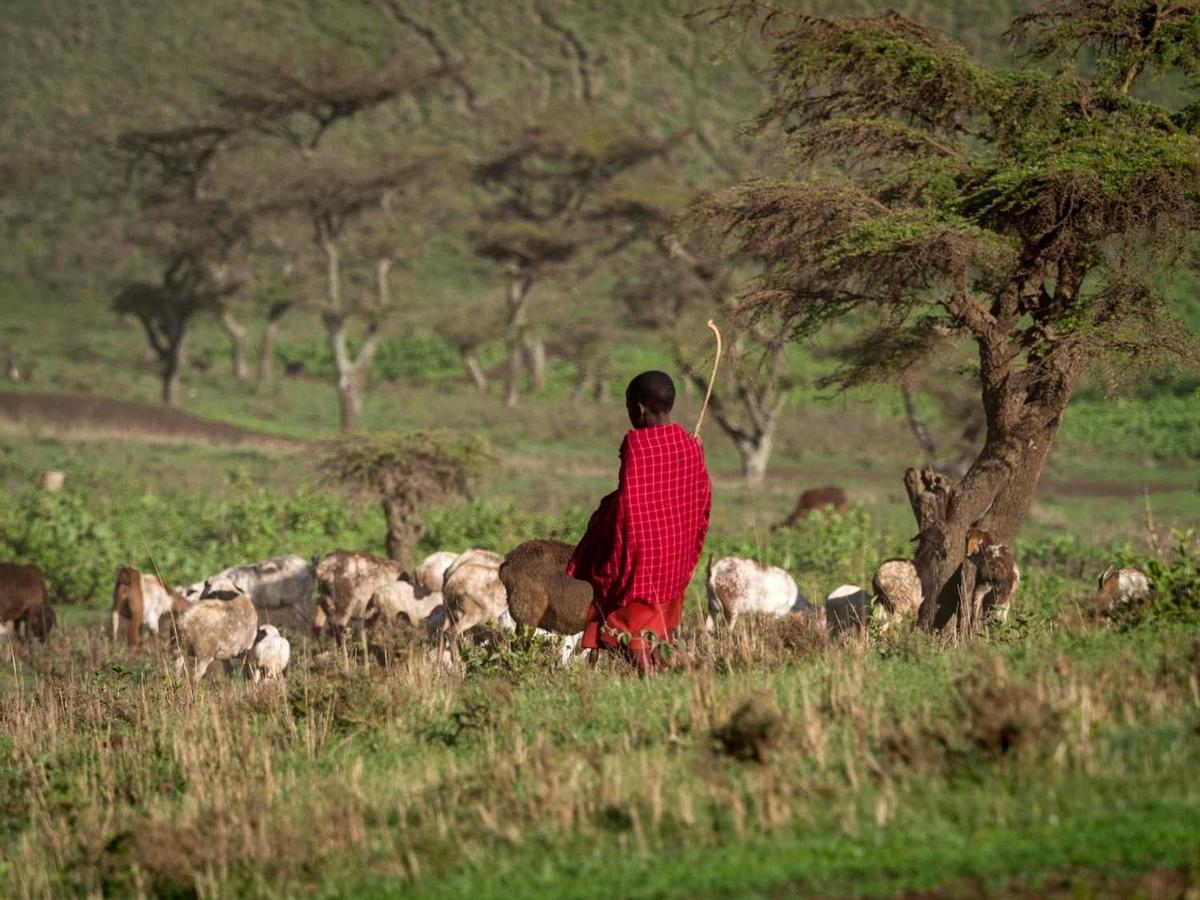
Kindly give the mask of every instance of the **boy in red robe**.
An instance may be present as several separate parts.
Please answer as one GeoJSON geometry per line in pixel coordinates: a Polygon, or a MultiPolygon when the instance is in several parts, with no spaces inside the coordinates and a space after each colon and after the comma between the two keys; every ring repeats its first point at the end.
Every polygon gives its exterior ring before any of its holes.
{"type": "Polygon", "coordinates": [[[589,582],[595,589],[582,640],[583,648],[623,649],[643,675],[664,667],[658,644],[671,642],[682,617],[685,593],[704,546],[711,507],[711,484],[700,443],[669,419],[676,393],[672,380],[664,372],[650,371],[636,376],[626,390],[626,406],[633,429],[627,433],[620,450],[621,463],[618,489],[602,499],[568,565],[567,575],[589,582]]]}

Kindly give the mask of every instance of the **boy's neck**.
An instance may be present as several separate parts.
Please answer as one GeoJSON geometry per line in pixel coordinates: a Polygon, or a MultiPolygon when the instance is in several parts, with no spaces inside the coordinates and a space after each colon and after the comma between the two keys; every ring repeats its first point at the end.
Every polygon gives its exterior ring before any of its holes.
{"type": "Polygon", "coordinates": [[[641,422],[635,426],[635,429],[641,429],[671,424],[671,419],[670,414],[651,414],[643,418],[641,422]]]}

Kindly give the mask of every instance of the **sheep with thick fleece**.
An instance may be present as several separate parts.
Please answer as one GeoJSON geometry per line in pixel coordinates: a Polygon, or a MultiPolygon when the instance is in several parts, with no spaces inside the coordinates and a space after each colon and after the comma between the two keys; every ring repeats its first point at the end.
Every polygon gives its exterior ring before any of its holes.
{"type": "Polygon", "coordinates": [[[872,588],[879,618],[884,628],[897,621],[915,616],[919,610],[923,597],[921,584],[915,565],[908,559],[889,559],[880,564],[872,580],[872,588]]]}
{"type": "Polygon", "coordinates": [[[177,616],[178,655],[176,661],[176,670],[181,676],[186,669],[186,656],[194,659],[192,681],[197,684],[214,660],[228,661],[241,656],[253,647],[258,633],[258,614],[252,602],[241,586],[228,578],[206,584],[206,596],[193,604],[177,616]]]}
{"type": "Polygon", "coordinates": [[[448,551],[438,551],[425,558],[416,568],[414,572],[414,578],[415,586],[429,593],[442,593],[446,573],[461,554],[448,551]]]}
{"type": "Polygon", "coordinates": [[[259,627],[254,643],[249,653],[249,662],[253,680],[257,682],[263,677],[273,679],[281,676],[286,668],[290,659],[290,645],[287,639],[283,637],[275,626],[267,624],[259,627]]]}
{"type": "Polygon", "coordinates": [[[498,554],[489,551],[472,549],[462,553],[446,571],[442,593],[447,615],[447,622],[456,638],[475,626],[493,621],[507,608],[506,592],[498,574],[504,558],[498,554]]]}
{"type": "Polygon", "coordinates": [[[710,632],[718,620],[727,623],[731,629],[742,613],[760,613],[780,617],[793,612],[802,612],[812,608],[800,592],[793,577],[781,568],[769,566],[752,559],[731,556],[723,558],[714,563],[710,557],[707,568],[706,588],[709,614],[705,625],[710,632]]]}

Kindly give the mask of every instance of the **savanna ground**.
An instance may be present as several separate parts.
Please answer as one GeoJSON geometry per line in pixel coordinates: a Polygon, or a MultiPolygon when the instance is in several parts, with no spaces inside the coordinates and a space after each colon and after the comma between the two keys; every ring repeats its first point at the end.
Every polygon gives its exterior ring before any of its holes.
{"type": "MultiPolygon", "coordinates": [[[[320,482],[307,449],[233,448],[130,420],[115,430],[100,423],[7,426],[0,435],[5,490],[0,525],[5,557],[36,559],[47,569],[63,625],[47,645],[14,646],[0,679],[4,785],[0,835],[5,891],[18,895],[361,895],[501,896],[875,894],[1179,895],[1200,873],[1200,636],[1194,627],[1195,555],[1173,568],[1178,606],[1138,624],[1105,625],[1085,615],[1093,575],[1108,562],[1148,557],[1147,498],[1161,548],[1170,559],[1171,531],[1195,523],[1200,497],[1190,453],[1154,452],[1133,429],[1107,441],[1092,436],[1098,421],[1143,422],[1187,448],[1189,417],[1159,413],[1181,399],[1167,392],[1120,408],[1085,398],[1072,411],[1017,554],[1025,575],[1011,622],[968,645],[944,647],[904,629],[832,646],[797,625],[757,623],[712,642],[698,632],[703,586],[695,579],[688,614],[690,670],[642,682],[611,664],[556,670],[551,647],[474,649],[460,669],[432,667],[419,637],[398,631],[340,651],[293,633],[293,663],[284,683],[257,685],[216,670],[196,691],[172,677],[166,649],[133,652],[105,637],[113,567],[129,560],[181,583],[235,561],[347,546],[382,552],[383,517],[320,482]],[[51,465],[67,471],[67,490],[54,496],[35,489],[38,472],[51,465]]],[[[743,552],[788,567],[811,598],[847,581],[866,583],[878,559],[907,552],[912,529],[898,476],[916,451],[893,399],[885,392],[796,402],[767,487],[755,493],[739,487],[735,458],[715,431],[707,440],[717,485],[711,552],[743,552]],[[769,532],[802,487],[831,481],[845,485],[854,505],[846,516],[816,517],[791,534],[769,532]]],[[[473,392],[456,372],[424,382],[379,383],[369,398],[368,427],[401,429],[438,424],[484,432],[501,458],[470,504],[430,511],[424,549],[484,546],[504,551],[529,536],[578,536],[591,502],[613,483],[622,406],[571,400],[568,374],[515,412],[473,392]]],[[[88,344],[10,302],[4,322],[46,348],[30,389],[149,399],[154,382],[139,342],[95,306],[88,344]]],[[[298,438],[321,438],[335,426],[332,390],[317,378],[283,379],[247,390],[214,365],[189,372],[188,411],[298,438]]],[[[629,345],[622,366],[665,365],[649,348],[629,345]]],[[[219,356],[219,336],[207,333],[199,347],[219,356]]],[[[684,400],[679,417],[689,423],[695,403],[684,400]]]]}
{"type": "MultiPolygon", "coordinates": [[[[902,628],[831,646],[796,623],[747,622],[732,638],[700,634],[702,581],[692,583],[685,640],[691,668],[642,682],[612,664],[557,670],[553,649],[500,643],[450,670],[430,665],[419,637],[401,630],[340,650],[293,633],[293,663],[284,683],[257,685],[216,670],[195,690],[174,678],[165,647],[133,652],[105,636],[114,567],[126,561],[182,584],[235,562],[344,547],[383,552],[384,517],[319,479],[314,446],[338,426],[329,357],[313,307],[304,301],[283,322],[277,362],[304,365],[304,375],[241,386],[230,377],[226,346],[210,316],[190,336],[181,408],[224,425],[209,428],[132,405],[116,419],[82,414],[78,400],[52,400],[33,419],[0,418],[0,558],[36,561],[46,570],[61,624],[47,645],[3,645],[0,680],[0,893],[11,895],[413,896],[1185,895],[1200,882],[1200,566],[1191,530],[1200,519],[1200,385],[1193,374],[1096,373],[1072,401],[1016,553],[1024,575],[1011,619],[965,646],[943,645],[902,628]],[[1153,564],[1163,601],[1119,623],[1093,619],[1086,604],[1099,570],[1120,563],[1153,564]],[[66,471],[66,490],[51,496],[36,487],[45,467],[66,471]],[[228,424],[269,436],[233,447],[228,424]]],[[[594,500],[612,488],[625,415],[620,403],[573,399],[574,365],[553,351],[547,388],[513,411],[471,389],[438,325],[450,307],[494,308],[501,283],[450,230],[439,230],[402,285],[403,303],[375,367],[362,422],[372,432],[438,426],[485,435],[499,458],[468,504],[429,511],[422,549],[509,548],[530,537],[578,538],[594,500]]],[[[7,4],[0,58],[11,113],[0,126],[4,149],[67,145],[77,173],[97,167],[103,136],[192,107],[210,80],[213,47],[309,52],[342,33],[384,45],[393,35],[353,5],[42,0],[7,4]]],[[[819,345],[794,349],[788,367],[797,380],[764,488],[741,488],[735,453],[710,421],[704,437],[717,489],[709,553],[741,553],[787,567],[814,600],[845,581],[866,584],[880,559],[910,553],[913,528],[900,477],[921,459],[893,388],[831,393],[813,386],[831,364],[819,345]],[[772,534],[802,488],[832,483],[848,490],[851,511],[772,534]]],[[[88,248],[113,224],[71,177],[34,196],[35,227],[14,226],[0,261],[0,362],[19,361],[25,377],[11,391],[155,401],[154,359],[136,325],[113,314],[108,282],[128,263],[88,248]]],[[[547,3],[592,46],[595,83],[623,109],[654,108],[668,126],[698,129],[707,149],[688,168],[710,178],[763,98],[762,61],[672,5],[605,2],[547,3]]],[[[473,64],[481,47],[502,50],[478,72],[482,95],[560,93],[571,85],[569,60],[555,41],[533,42],[522,4],[406,4],[443,33],[456,58],[473,64]]],[[[946,28],[985,56],[1020,3],[907,2],[901,11],[946,28]]],[[[537,315],[559,306],[556,329],[586,316],[613,319],[610,275],[594,283],[539,286],[537,315]]],[[[634,371],[676,364],[654,335],[622,328],[606,353],[613,394],[634,371]]],[[[943,448],[964,426],[922,392],[916,399],[943,448]]],[[[1194,332],[1200,322],[1194,278],[1175,285],[1175,308],[1194,332]]],[[[684,351],[704,367],[709,338],[701,325],[684,351]]],[[[495,376],[505,352],[499,338],[478,349],[495,376]]],[[[686,396],[677,417],[690,428],[698,404],[686,396]]]]}

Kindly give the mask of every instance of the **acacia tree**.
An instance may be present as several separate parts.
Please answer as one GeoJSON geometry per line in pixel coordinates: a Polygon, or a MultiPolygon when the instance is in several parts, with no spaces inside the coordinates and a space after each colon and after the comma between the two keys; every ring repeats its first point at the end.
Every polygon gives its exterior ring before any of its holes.
{"type": "Polygon", "coordinates": [[[469,497],[472,483],[494,461],[487,447],[479,438],[434,430],[401,435],[349,435],[331,443],[325,451],[320,464],[327,476],[375,499],[380,503],[387,522],[387,551],[389,556],[407,570],[412,567],[414,549],[426,532],[420,513],[431,504],[457,497],[469,497]]]}
{"type": "MultiPolygon", "coordinates": [[[[1035,56],[1061,61],[1061,69],[985,69],[945,36],[896,14],[838,18],[770,12],[759,21],[770,51],[775,96],[761,116],[761,127],[782,126],[793,157],[793,175],[749,180],[704,202],[696,214],[728,234],[736,248],[762,261],[765,273],[742,295],[743,306],[790,314],[801,337],[855,313],[876,323],[842,351],[834,382],[851,386],[901,372],[945,341],[973,344],[985,421],[984,443],[964,476],[956,481],[927,467],[908,470],[904,480],[920,532],[916,560],[926,590],[918,621],[929,628],[957,598],[968,529],[978,526],[1010,545],[1023,521],[1067,403],[1081,374],[1094,362],[1115,354],[1137,364],[1162,352],[1196,357],[1194,340],[1169,312],[1160,285],[1196,237],[1200,183],[1200,103],[1177,112],[1137,99],[1131,92],[1142,76],[1178,68],[1192,78],[1200,71],[1200,13],[1190,1],[1060,0],[1016,21],[1017,33],[1031,38],[1035,56]],[[1081,49],[1089,50],[1094,66],[1073,65],[1081,49]]],[[[749,2],[727,10],[754,19],[761,7],[749,2]]]]}
{"type": "Polygon", "coordinates": [[[626,121],[605,118],[586,108],[548,110],[535,122],[522,125],[503,138],[490,157],[474,166],[474,178],[493,198],[483,206],[470,236],[477,255],[502,265],[505,276],[505,328],[508,353],[505,402],[510,408],[519,402],[521,375],[528,370],[537,384],[545,349],[529,335],[528,300],[535,283],[574,259],[586,248],[596,248],[604,234],[588,211],[619,175],[666,152],[674,141],[651,137],[626,121]]]}
{"type": "Polygon", "coordinates": [[[188,329],[198,315],[219,309],[238,284],[229,275],[229,257],[248,232],[248,215],[217,187],[214,171],[219,152],[239,133],[234,121],[214,122],[177,128],[124,132],[116,141],[136,204],[136,219],[128,238],[138,250],[158,261],[162,273],[157,281],[131,280],[122,285],[113,301],[115,312],[132,315],[139,321],[159,361],[163,403],[172,404],[176,398],[188,329]]]}

